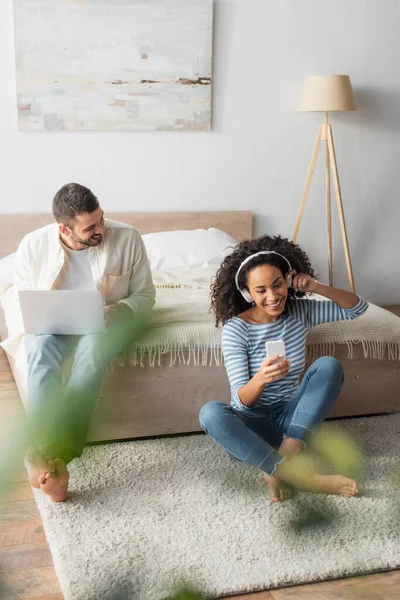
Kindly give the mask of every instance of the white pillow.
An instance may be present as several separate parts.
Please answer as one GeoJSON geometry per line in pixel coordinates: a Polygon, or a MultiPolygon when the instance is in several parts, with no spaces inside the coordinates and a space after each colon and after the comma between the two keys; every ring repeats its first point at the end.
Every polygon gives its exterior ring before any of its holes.
{"type": "Polygon", "coordinates": [[[232,247],[237,244],[236,240],[228,234],[215,228],[209,228],[208,230],[202,229],[161,232],[146,234],[142,236],[149,258],[152,271],[168,271],[176,269],[183,269],[200,268],[220,265],[225,257],[232,251],[232,247]]]}

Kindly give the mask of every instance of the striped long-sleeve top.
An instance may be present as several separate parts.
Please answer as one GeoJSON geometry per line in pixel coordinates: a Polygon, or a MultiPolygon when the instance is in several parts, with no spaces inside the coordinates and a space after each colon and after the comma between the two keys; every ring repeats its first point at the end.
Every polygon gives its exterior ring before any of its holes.
{"type": "Polygon", "coordinates": [[[368,307],[368,303],[360,297],[357,303],[352,309],[343,309],[330,300],[322,301],[307,299],[289,301],[287,314],[281,316],[274,322],[259,324],[251,324],[238,317],[234,317],[227,322],[223,328],[222,335],[222,349],[231,389],[231,404],[234,409],[255,416],[263,414],[263,407],[279,402],[290,400],[298,388],[299,380],[305,366],[306,340],[308,331],[313,327],[320,324],[344,320],[352,320],[364,314],[368,307]],[[238,392],[258,371],[262,361],[266,358],[265,341],[284,339],[287,358],[291,359],[291,366],[287,376],[277,381],[266,385],[258,402],[252,407],[247,407],[241,402],[238,392]]]}

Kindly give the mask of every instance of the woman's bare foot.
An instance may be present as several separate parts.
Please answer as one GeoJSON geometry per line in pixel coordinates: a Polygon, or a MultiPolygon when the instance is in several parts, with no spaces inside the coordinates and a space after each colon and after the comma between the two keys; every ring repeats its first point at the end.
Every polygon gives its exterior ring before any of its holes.
{"type": "Polygon", "coordinates": [[[69,496],[68,495],[69,473],[64,463],[61,459],[56,459],[53,461],[49,461],[54,468],[54,470],[43,473],[39,478],[40,489],[47,494],[52,502],[63,502],[67,500],[69,496]]]}
{"type": "Polygon", "coordinates": [[[339,475],[333,475],[327,476],[314,474],[314,480],[319,488],[321,493],[341,495],[347,497],[351,497],[359,493],[358,486],[356,481],[347,477],[339,475]]]}
{"type": "Polygon", "coordinates": [[[267,484],[268,490],[268,496],[271,501],[275,503],[286,501],[292,497],[294,492],[293,486],[285,482],[274,477],[264,473],[263,478],[267,484]]]}
{"type": "Polygon", "coordinates": [[[296,488],[305,491],[320,493],[341,495],[347,497],[352,497],[358,493],[358,485],[356,481],[347,477],[339,475],[321,475],[314,472],[298,460],[298,457],[291,457],[279,464],[274,473],[275,477],[292,485],[296,488]]]}

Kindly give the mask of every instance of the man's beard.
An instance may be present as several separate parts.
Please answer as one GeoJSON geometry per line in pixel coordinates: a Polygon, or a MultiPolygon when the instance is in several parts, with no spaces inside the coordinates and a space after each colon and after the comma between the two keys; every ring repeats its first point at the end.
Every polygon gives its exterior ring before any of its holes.
{"type": "Polygon", "coordinates": [[[87,247],[96,247],[100,245],[103,239],[103,235],[102,234],[98,234],[94,236],[91,236],[89,239],[85,240],[80,238],[76,236],[71,232],[71,236],[74,240],[74,241],[83,245],[87,247]]]}

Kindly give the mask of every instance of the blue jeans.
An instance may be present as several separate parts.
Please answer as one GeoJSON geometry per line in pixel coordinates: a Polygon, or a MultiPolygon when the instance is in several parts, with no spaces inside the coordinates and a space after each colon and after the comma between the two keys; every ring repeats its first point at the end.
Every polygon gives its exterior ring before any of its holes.
{"type": "Polygon", "coordinates": [[[323,357],[316,360],[307,370],[297,391],[289,402],[280,402],[265,407],[265,417],[252,417],[244,414],[221,402],[210,402],[204,405],[200,412],[200,424],[204,431],[219,445],[235,458],[257,467],[272,476],[276,468],[284,459],[277,451],[284,437],[290,437],[305,443],[313,429],[324,421],[333,407],[342,387],[344,379],[343,368],[337,360],[331,357],[323,357]]]}
{"type": "Polygon", "coordinates": [[[66,464],[82,453],[86,439],[93,408],[100,390],[107,365],[118,354],[143,330],[143,326],[135,322],[133,316],[128,323],[116,322],[109,327],[105,334],[98,334],[81,336],[61,335],[25,335],[28,375],[28,388],[31,438],[29,443],[51,458],[61,458],[66,464]],[[71,365],[69,379],[65,381],[66,361],[71,365]]]}

